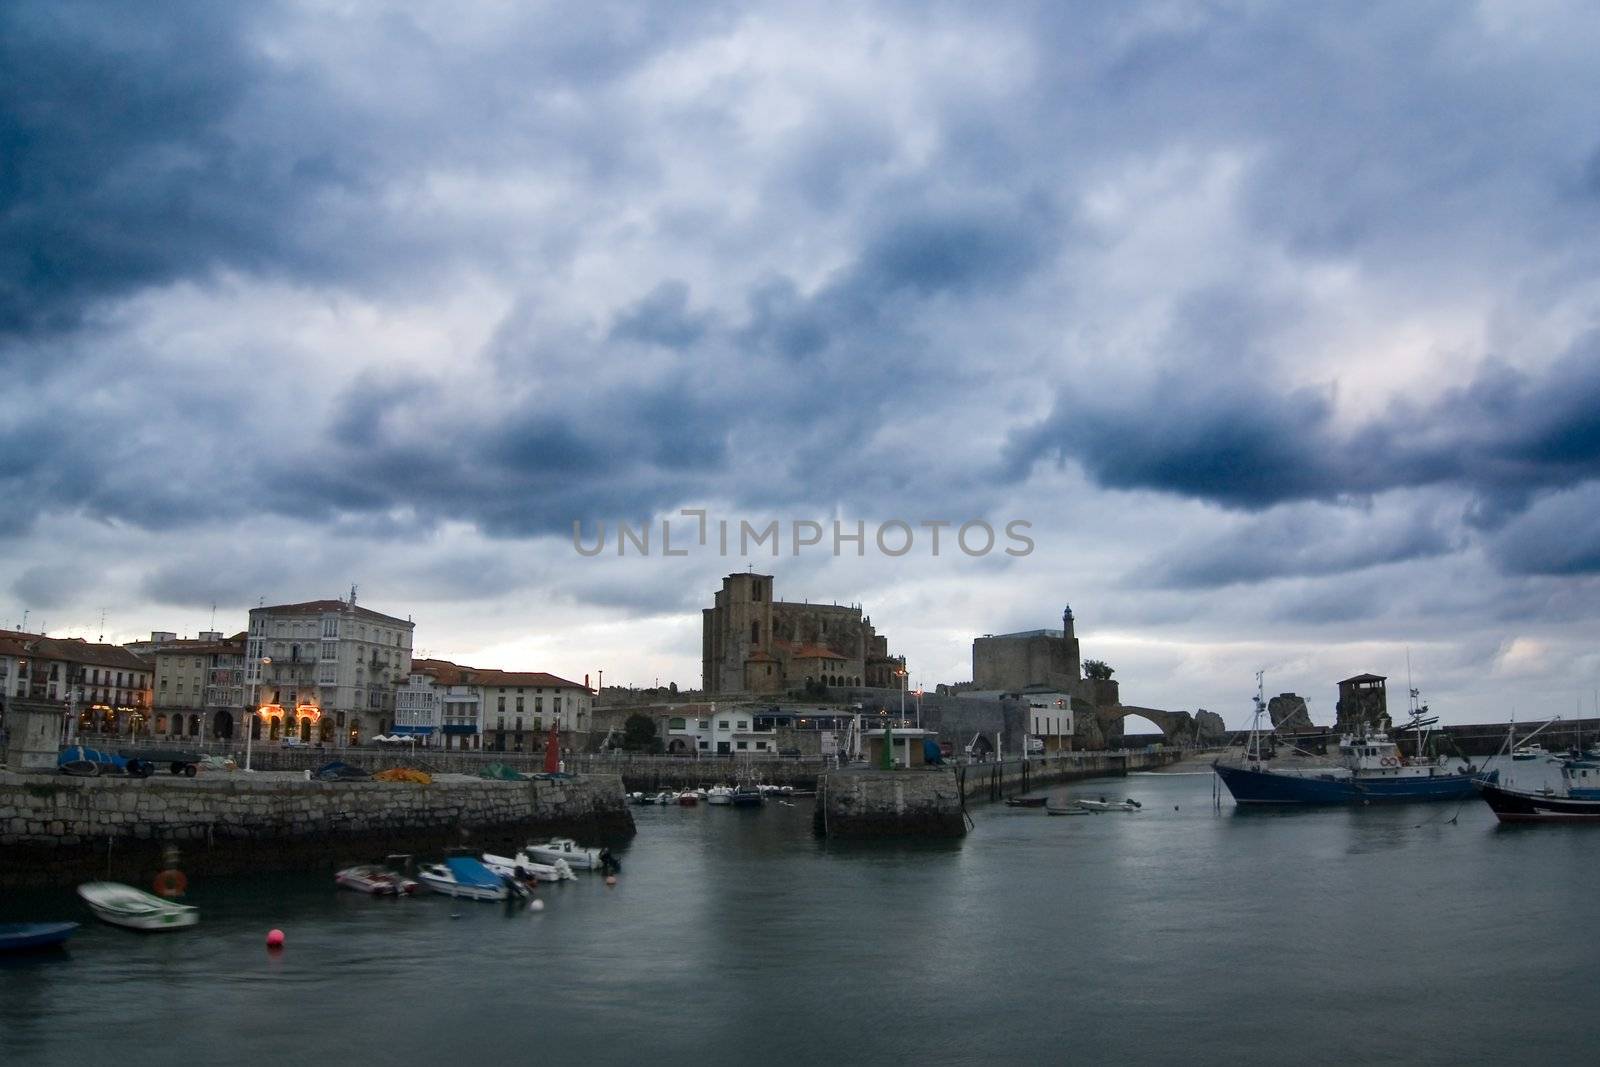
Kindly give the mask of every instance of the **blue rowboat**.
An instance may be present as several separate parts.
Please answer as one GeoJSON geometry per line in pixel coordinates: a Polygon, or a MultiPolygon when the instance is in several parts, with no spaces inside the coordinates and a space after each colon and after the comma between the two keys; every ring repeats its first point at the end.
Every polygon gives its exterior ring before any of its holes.
{"type": "Polygon", "coordinates": [[[77,922],[55,922],[51,923],[18,923],[0,924],[0,952],[19,952],[30,951],[62,945],[79,926],[77,922]]]}

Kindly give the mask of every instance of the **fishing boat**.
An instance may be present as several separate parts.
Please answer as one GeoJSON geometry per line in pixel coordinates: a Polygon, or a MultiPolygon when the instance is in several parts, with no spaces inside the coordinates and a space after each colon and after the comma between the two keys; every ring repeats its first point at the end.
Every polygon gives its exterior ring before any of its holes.
{"type": "Polygon", "coordinates": [[[1262,677],[1258,671],[1255,716],[1242,762],[1214,761],[1213,769],[1239,805],[1329,805],[1461,800],[1473,797],[1478,778],[1497,779],[1498,772],[1481,773],[1476,765],[1440,756],[1423,756],[1427,735],[1423,729],[1439,722],[1436,717],[1425,718],[1428,708],[1418,703],[1418,691],[1411,688],[1412,718],[1400,730],[1416,730],[1416,755],[1408,758],[1386,732],[1362,731],[1341,737],[1335,762],[1267,769],[1259,724],[1265,712],[1262,677]]]}
{"type": "Polygon", "coordinates": [[[335,875],[335,883],[339,887],[374,895],[403,895],[415,893],[419,882],[406,877],[398,871],[382,864],[361,864],[342,869],[335,875]]]}
{"type": "Polygon", "coordinates": [[[526,850],[519,850],[515,856],[510,857],[484,853],[481,858],[484,865],[497,874],[505,877],[549,883],[576,879],[576,875],[566,860],[559,859],[552,863],[543,863],[530,856],[526,850]]]}
{"type": "Polygon", "coordinates": [[[678,794],[677,802],[680,806],[687,807],[693,807],[698,805],[699,801],[699,795],[694,791],[690,790],[678,794]]]}
{"type": "Polygon", "coordinates": [[[506,880],[472,857],[451,856],[441,864],[423,865],[418,872],[418,878],[428,889],[447,896],[486,901],[503,901],[511,892],[506,880]]]}
{"type": "Polygon", "coordinates": [[[14,953],[35,951],[63,945],[80,924],[71,921],[47,923],[10,923],[0,924],[0,953],[14,953]]]}
{"type": "Polygon", "coordinates": [[[555,838],[544,844],[529,844],[522,852],[538,862],[552,864],[563,860],[571,868],[595,869],[601,866],[605,850],[579,846],[573,839],[555,838]]]}
{"type": "Polygon", "coordinates": [[[729,786],[717,785],[708,790],[706,798],[708,804],[715,805],[731,805],[734,790],[729,786]]]}
{"type": "Polygon", "coordinates": [[[195,925],[200,917],[198,907],[178,903],[123,884],[110,882],[90,882],[79,886],[77,892],[98,918],[108,923],[139,931],[157,931],[177,929],[195,925]]]}
{"type": "Polygon", "coordinates": [[[1537,790],[1514,790],[1483,779],[1477,785],[1479,794],[1494,812],[1499,822],[1516,823],[1565,822],[1570,823],[1600,823],[1600,761],[1585,758],[1563,761],[1561,769],[1562,787],[1558,789],[1548,787],[1537,790]]]}
{"type": "Polygon", "coordinates": [[[765,799],[764,795],[760,789],[752,785],[740,784],[733,789],[730,796],[730,803],[737,807],[756,807],[761,805],[765,799]]]}

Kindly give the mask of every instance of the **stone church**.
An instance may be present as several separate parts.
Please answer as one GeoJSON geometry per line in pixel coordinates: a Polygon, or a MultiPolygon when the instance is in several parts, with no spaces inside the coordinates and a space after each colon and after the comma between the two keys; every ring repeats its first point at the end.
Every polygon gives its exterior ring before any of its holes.
{"type": "Polygon", "coordinates": [[[707,694],[767,694],[799,689],[812,685],[899,688],[905,658],[889,656],[886,637],[879,635],[860,607],[774,601],[773,576],[753,573],[734,573],[726,576],[711,608],[703,609],[703,688],[707,694]]]}

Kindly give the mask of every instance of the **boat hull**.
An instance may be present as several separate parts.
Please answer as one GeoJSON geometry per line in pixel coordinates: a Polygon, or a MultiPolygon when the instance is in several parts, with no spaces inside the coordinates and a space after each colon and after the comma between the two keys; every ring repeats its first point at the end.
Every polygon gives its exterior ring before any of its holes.
{"type": "Polygon", "coordinates": [[[178,904],[118,883],[96,882],[79,886],[78,893],[98,919],[113,925],[145,932],[155,932],[185,928],[198,924],[199,912],[195,906],[178,904]]]}
{"type": "Polygon", "coordinates": [[[1510,790],[1486,782],[1478,784],[1478,792],[1502,823],[1600,823],[1600,799],[1583,799],[1510,790]]]}
{"type": "Polygon", "coordinates": [[[1478,775],[1462,774],[1384,778],[1323,777],[1295,775],[1215,764],[1214,769],[1238,804],[1272,806],[1326,806],[1464,800],[1474,796],[1478,775]]]}
{"type": "Polygon", "coordinates": [[[63,945],[80,924],[73,922],[58,922],[54,923],[16,923],[0,924],[0,953],[27,952],[41,950],[63,945]]]}
{"type": "Polygon", "coordinates": [[[504,901],[510,893],[506,887],[482,887],[465,885],[429,874],[423,873],[417,879],[429,890],[446,896],[483,901],[504,901]]]}

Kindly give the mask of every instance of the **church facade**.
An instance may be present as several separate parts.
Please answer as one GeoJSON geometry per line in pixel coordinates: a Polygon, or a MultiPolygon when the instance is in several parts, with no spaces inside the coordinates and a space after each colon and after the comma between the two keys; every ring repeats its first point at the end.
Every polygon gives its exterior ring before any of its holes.
{"type": "Polygon", "coordinates": [[[772,575],[736,573],[726,576],[711,608],[703,609],[702,688],[709,694],[780,693],[813,685],[900,688],[905,658],[889,656],[886,637],[879,635],[860,607],[775,601],[772,575]]]}

